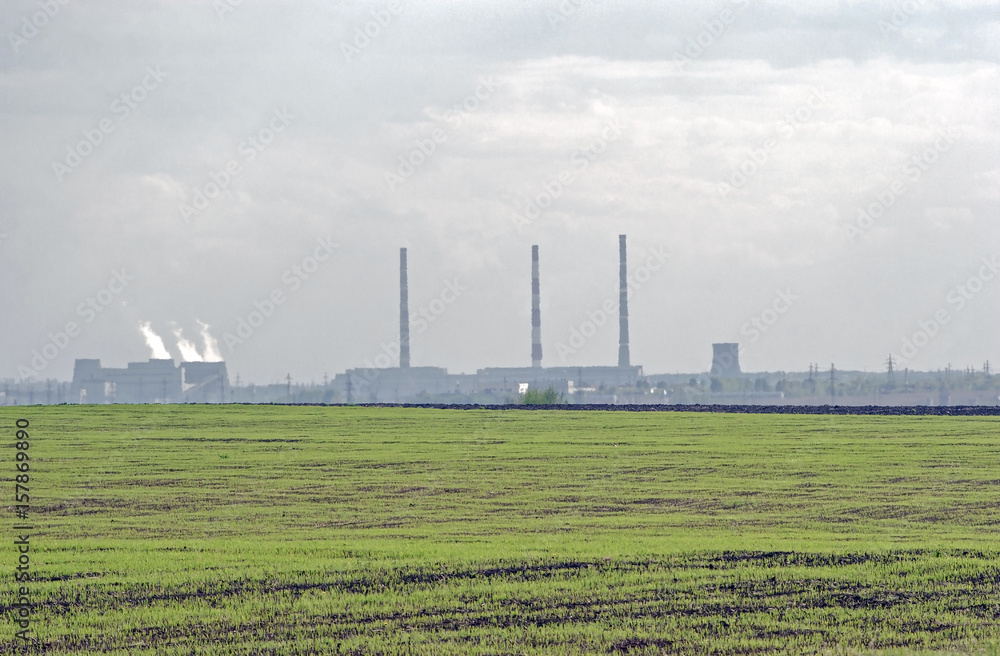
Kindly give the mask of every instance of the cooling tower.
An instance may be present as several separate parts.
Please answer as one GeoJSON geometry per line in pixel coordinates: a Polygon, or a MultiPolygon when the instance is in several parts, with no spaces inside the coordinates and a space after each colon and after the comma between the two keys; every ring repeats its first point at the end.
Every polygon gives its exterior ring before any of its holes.
{"type": "Polygon", "coordinates": [[[716,377],[725,378],[737,377],[741,375],[741,371],[739,361],[739,347],[738,343],[715,343],[713,346],[713,358],[711,370],[711,375],[716,377]]]}

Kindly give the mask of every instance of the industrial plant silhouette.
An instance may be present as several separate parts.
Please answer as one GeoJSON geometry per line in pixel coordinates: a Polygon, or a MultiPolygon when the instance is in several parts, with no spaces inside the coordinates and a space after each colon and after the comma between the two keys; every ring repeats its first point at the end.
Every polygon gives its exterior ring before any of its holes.
{"type": "Polygon", "coordinates": [[[33,383],[25,386],[3,386],[3,405],[40,402],[51,403],[166,403],[301,402],[381,403],[388,402],[465,402],[494,403],[516,402],[529,390],[552,390],[568,402],[611,403],[625,402],[664,403],[793,403],[826,402],[850,404],[905,404],[946,405],[956,403],[997,405],[1000,394],[987,362],[981,375],[969,369],[962,381],[950,371],[926,374],[906,370],[899,386],[890,362],[887,381],[878,380],[875,374],[852,372],[853,380],[839,379],[832,364],[828,382],[820,378],[818,365],[809,365],[809,374],[746,374],[740,368],[738,343],[715,343],[708,374],[666,374],[644,379],[642,366],[631,364],[628,305],[628,269],[626,235],[619,235],[619,343],[617,365],[547,367],[543,365],[540,257],[538,245],[531,245],[531,292],[530,367],[485,367],[472,374],[452,374],[440,367],[411,365],[411,347],[407,248],[399,248],[399,338],[372,366],[349,369],[320,385],[297,386],[294,393],[290,374],[284,383],[260,386],[231,384],[225,362],[180,362],[158,358],[130,363],[124,368],[106,368],[96,359],[76,359],[72,384],[33,383]],[[388,366],[397,358],[397,367],[388,366]]]}
{"type": "MultiPolygon", "coordinates": [[[[400,282],[398,367],[350,369],[335,376],[331,386],[341,400],[348,402],[410,401],[431,396],[480,393],[514,397],[531,388],[552,388],[564,394],[572,394],[579,390],[635,386],[642,377],[642,367],[630,365],[628,325],[626,235],[619,235],[619,349],[617,366],[543,367],[542,360],[540,301],[539,249],[537,245],[531,246],[531,367],[486,367],[473,374],[449,374],[445,368],[427,366],[413,367],[410,361],[410,322],[408,302],[407,248],[400,248],[400,282]]],[[[172,359],[151,359],[147,362],[132,362],[123,369],[101,367],[100,360],[80,359],[75,362],[73,379],[67,401],[75,403],[118,403],[224,402],[233,398],[225,362],[183,362],[176,366],[172,359]]],[[[262,400],[269,396],[262,390],[262,400]]]]}

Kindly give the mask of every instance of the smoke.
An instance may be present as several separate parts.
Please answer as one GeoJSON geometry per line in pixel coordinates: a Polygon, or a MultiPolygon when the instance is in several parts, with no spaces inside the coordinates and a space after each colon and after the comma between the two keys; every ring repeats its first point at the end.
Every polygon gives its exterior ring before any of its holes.
{"type": "Polygon", "coordinates": [[[204,345],[204,360],[207,362],[219,362],[223,360],[217,340],[210,334],[209,330],[210,326],[196,319],[200,327],[200,333],[202,337],[204,345]]]}
{"type": "MultiPolygon", "coordinates": [[[[223,360],[217,340],[209,332],[210,326],[196,319],[204,346],[204,356],[198,353],[197,345],[183,336],[183,329],[175,323],[171,322],[172,331],[177,341],[177,347],[180,352],[182,360],[186,362],[219,362],[223,360]]],[[[140,329],[152,353],[151,357],[155,359],[167,359],[171,357],[164,344],[163,340],[152,330],[150,322],[140,322],[140,329]]]]}
{"type": "Polygon", "coordinates": [[[196,347],[193,343],[184,338],[180,327],[173,325],[173,332],[177,340],[177,345],[180,352],[182,360],[188,362],[200,362],[203,360],[196,347]]]}
{"type": "Polygon", "coordinates": [[[164,344],[163,340],[152,330],[150,322],[140,322],[139,326],[140,330],[144,336],[147,345],[151,351],[151,358],[156,359],[170,359],[171,357],[164,344]]]}

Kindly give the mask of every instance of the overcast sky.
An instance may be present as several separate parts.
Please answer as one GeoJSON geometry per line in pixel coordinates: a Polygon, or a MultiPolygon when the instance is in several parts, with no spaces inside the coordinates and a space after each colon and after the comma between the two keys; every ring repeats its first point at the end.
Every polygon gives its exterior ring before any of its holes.
{"type": "Polygon", "coordinates": [[[633,285],[630,303],[632,361],[650,373],[707,371],[713,342],[740,341],[744,371],[805,370],[809,364],[879,371],[890,352],[912,369],[1000,365],[1000,158],[998,120],[1000,13],[996,2],[591,2],[419,2],[40,2],[4,1],[0,53],[0,378],[71,378],[74,358],[99,358],[109,367],[153,356],[140,327],[147,322],[176,360],[182,356],[175,330],[204,357],[203,322],[234,377],[247,381],[314,380],[393,355],[398,328],[398,248],[409,247],[412,366],[442,366],[453,372],[530,364],[530,246],[540,245],[544,365],[615,364],[618,322],[600,317],[617,300],[618,234],[627,234],[633,285]]]}

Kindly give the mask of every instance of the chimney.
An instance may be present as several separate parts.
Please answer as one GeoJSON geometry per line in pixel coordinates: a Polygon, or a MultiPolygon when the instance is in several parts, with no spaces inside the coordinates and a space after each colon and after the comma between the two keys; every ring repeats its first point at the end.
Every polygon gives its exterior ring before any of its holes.
{"type": "Polygon", "coordinates": [[[408,296],[407,263],[407,248],[400,248],[400,345],[399,368],[410,368],[408,296]]]}
{"type": "Polygon", "coordinates": [[[620,337],[618,363],[619,367],[630,367],[628,315],[627,298],[628,293],[626,247],[626,235],[619,235],[620,267],[619,279],[620,283],[619,313],[620,337]]]}
{"type": "Polygon", "coordinates": [[[541,367],[542,353],[540,330],[540,296],[539,263],[538,246],[533,244],[532,249],[532,342],[532,367],[536,368],[541,367]]]}

